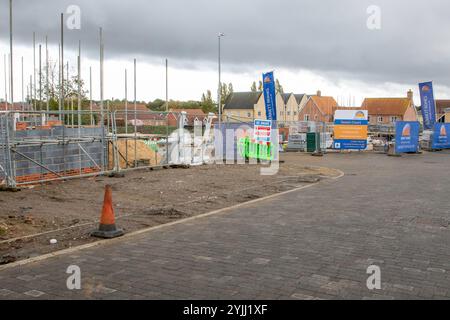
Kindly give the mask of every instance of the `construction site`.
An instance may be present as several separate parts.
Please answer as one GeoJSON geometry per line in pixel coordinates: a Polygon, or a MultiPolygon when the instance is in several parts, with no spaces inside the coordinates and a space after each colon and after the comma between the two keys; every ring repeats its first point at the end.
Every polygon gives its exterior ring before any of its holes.
{"type": "MultiPolygon", "coordinates": [[[[224,156],[221,165],[216,158],[214,132],[211,127],[214,117],[213,113],[201,120],[184,113],[126,112],[77,112],[69,113],[26,111],[0,113],[1,143],[0,175],[1,183],[0,201],[2,209],[0,215],[0,265],[97,240],[89,235],[99,222],[104,186],[111,185],[114,195],[114,208],[117,213],[118,223],[126,232],[130,232],[207,212],[296,188],[303,184],[339,175],[335,170],[303,166],[295,159],[295,155],[287,155],[278,173],[270,176],[259,175],[260,168],[269,164],[237,162],[240,157],[236,144],[224,143],[224,156]],[[148,134],[144,132],[156,122],[158,126],[167,129],[164,134],[148,134]],[[147,119],[146,126],[133,119],[147,119]],[[227,149],[227,145],[231,146],[231,154],[227,149]],[[130,122],[137,125],[123,125],[130,122]]],[[[223,124],[224,129],[236,131],[240,127],[223,124]]],[[[246,128],[251,130],[253,123],[248,123],[246,128]]]]}
{"type": "MultiPolygon", "coordinates": [[[[9,13],[0,13],[0,21],[9,21],[9,37],[0,37],[0,49],[4,51],[4,96],[0,100],[0,300],[42,299],[47,300],[134,299],[181,300],[179,306],[167,308],[175,317],[225,314],[225,305],[199,306],[201,300],[450,299],[450,206],[446,199],[450,177],[447,168],[450,161],[450,100],[446,98],[445,77],[426,82],[423,70],[415,71],[421,63],[409,63],[407,73],[391,53],[392,67],[376,65],[383,53],[370,50],[359,52],[363,46],[354,45],[346,68],[332,64],[344,60],[350,32],[357,30],[352,23],[336,44],[330,36],[343,21],[330,25],[323,40],[315,29],[314,39],[294,40],[300,30],[309,30],[315,21],[300,26],[311,14],[291,22],[271,8],[250,5],[257,28],[248,30],[250,16],[243,4],[223,1],[221,11],[192,3],[163,6],[158,2],[124,6],[111,2],[64,4],[31,5],[12,0],[0,0],[9,13]],[[317,40],[335,50],[333,60],[323,46],[314,49],[317,40]],[[264,18],[269,14],[276,18],[269,29],[264,18]],[[223,57],[227,57],[227,72],[222,74],[223,57]],[[294,30],[287,43],[282,36],[294,30]],[[245,24],[238,24],[243,11],[245,24]],[[125,8],[128,22],[122,22],[125,8]],[[224,27],[231,35],[217,31],[224,27]],[[227,26],[228,13],[234,18],[227,26]]],[[[265,303],[234,309],[241,320],[273,306],[265,303]]],[[[385,43],[364,34],[360,41],[388,47],[385,43]]],[[[324,11],[319,5],[318,14],[334,13],[331,2],[324,11]]]]}
{"type": "MultiPolygon", "coordinates": [[[[31,122],[15,121],[6,114],[2,114],[3,129],[10,123],[28,130],[2,130],[2,168],[5,168],[2,179],[5,192],[0,193],[2,209],[0,217],[1,235],[0,249],[1,263],[6,263],[96,240],[89,236],[99,219],[104,185],[112,185],[118,222],[127,232],[195,215],[295,188],[304,183],[316,182],[320,179],[338,174],[332,170],[303,166],[292,157],[286,159],[287,163],[282,165],[278,174],[273,176],[260,176],[259,171],[262,164],[216,164],[212,161],[211,152],[213,147],[201,142],[201,151],[196,153],[193,148],[180,147],[179,134],[175,132],[168,136],[157,136],[138,133],[116,134],[116,129],[124,129],[116,126],[117,115],[111,115],[112,133],[104,126],[67,126],[57,125],[44,129],[40,128],[30,129],[31,122]],[[57,244],[50,244],[50,239],[57,239],[57,244]],[[169,140],[169,149],[165,146],[169,140]]],[[[27,113],[26,117],[36,120],[36,113],[27,113]]],[[[208,122],[205,131],[209,132],[208,122]]]]}

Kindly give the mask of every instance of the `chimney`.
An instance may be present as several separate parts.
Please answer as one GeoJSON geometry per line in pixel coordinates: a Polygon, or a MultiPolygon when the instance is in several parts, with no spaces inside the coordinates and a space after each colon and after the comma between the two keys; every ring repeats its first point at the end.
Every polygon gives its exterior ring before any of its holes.
{"type": "Polygon", "coordinates": [[[321,97],[321,91],[319,90],[317,90],[317,94],[315,94],[319,97],[321,97]]]}
{"type": "Polygon", "coordinates": [[[413,91],[410,89],[407,93],[407,98],[411,100],[412,102],[413,98],[413,91]]]}

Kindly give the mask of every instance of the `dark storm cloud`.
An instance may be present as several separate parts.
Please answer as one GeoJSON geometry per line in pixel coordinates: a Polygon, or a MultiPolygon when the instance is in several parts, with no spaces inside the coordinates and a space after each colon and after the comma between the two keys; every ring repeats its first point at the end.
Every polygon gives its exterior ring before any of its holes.
{"type": "MultiPolygon", "coordinates": [[[[226,33],[223,43],[223,58],[229,69],[247,71],[253,67],[298,69],[303,68],[328,74],[334,80],[344,77],[376,83],[383,82],[414,83],[421,80],[433,79],[444,85],[450,84],[450,49],[449,40],[450,22],[448,15],[450,4],[446,1],[331,0],[327,1],[259,0],[166,0],[153,1],[135,0],[128,1],[108,0],[42,0],[38,1],[15,0],[15,42],[31,43],[33,30],[41,37],[47,33],[54,42],[58,42],[59,14],[72,4],[79,5],[82,11],[82,27],[80,31],[66,30],[66,45],[76,46],[78,38],[82,40],[85,52],[92,57],[98,57],[98,26],[104,27],[107,57],[138,57],[158,61],[165,57],[177,62],[179,66],[194,67],[214,62],[217,55],[217,35],[219,31],[226,33]],[[381,30],[371,31],[366,26],[368,15],[365,11],[370,4],[381,7],[381,30]]],[[[7,0],[1,0],[1,40],[7,41],[7,0]]]]}

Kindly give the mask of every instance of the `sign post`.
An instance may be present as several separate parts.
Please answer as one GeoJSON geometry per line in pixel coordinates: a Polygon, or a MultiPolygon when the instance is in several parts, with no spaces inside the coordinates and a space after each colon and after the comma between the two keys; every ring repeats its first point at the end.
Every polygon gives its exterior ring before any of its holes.
{"type": "Polygon", "coordinates": [[[399,153],[418,152],[419,142],[419,136],[420,126],[419,122],[397,121],[395,124],[395,134],[396,132],[395,141],[395,153],[399,153]]]}
{"type": "Polygon", "coordinates": [[[432,149],[450,149],[450,123],[435,123],[434,126],[433,136],[432,143],[432,149]]]}
{"type": "Polygon", "coordinates": [[[368,124],[368,110],[335,110],[334,135],[334,148],[342,150],[363,150],[367,148],[368,124]]]}
{"type": "Polygon", "coordinates": [[[254,128],[253,132],[254,136],[254,140],[258,143],[263,142],[261,143],[266,143],[271,141],[271,137],[272,121],[270,120],[259,120],[255,119],[254,122],[254,128]]]}

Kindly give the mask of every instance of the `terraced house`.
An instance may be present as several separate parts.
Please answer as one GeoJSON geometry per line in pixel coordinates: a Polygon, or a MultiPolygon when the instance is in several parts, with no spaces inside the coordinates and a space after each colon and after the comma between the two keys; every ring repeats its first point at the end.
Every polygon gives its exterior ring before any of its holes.
{"type": "Polygon", "coordinates": [[[298,115],[301,109],[303,108],[307,101],[307,95],[303,94],[283,93],[278,95],[277,96],[277,106],[281,106],[277,109],[279,110],[278,120],[283,123],[287,123],[295,121],[298,121],[298,115]]]}
{"type": "MultiPolygon", "coordinates": [[[[227,100],[224,105],[222,121],[237,122],[241,121],[245,122],[252,121],[255,119],[266,119],[264,96],[260,91],[255,92],[234,92],[227,100]]],[[[287,123],[292,121],[296,121],[299,113],[306,103],[308,97],[304,94],[295,94],[291,93],[283,94],[277,93],[276,99],[277,111],[277,119],[279,123],[287,123]]]]}
{"type": "Polygon", "coordinates": [[[265,111],[264,98],[261,91],[256,92],[235,92],[229,96],[225,103],[223,110],[222,117],[222,121],[231,122],[246,122],[253,121],[254,117],[265,119],[265,111]]]}

